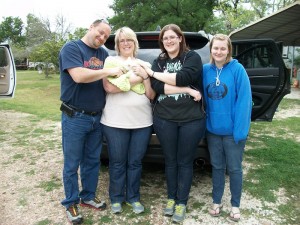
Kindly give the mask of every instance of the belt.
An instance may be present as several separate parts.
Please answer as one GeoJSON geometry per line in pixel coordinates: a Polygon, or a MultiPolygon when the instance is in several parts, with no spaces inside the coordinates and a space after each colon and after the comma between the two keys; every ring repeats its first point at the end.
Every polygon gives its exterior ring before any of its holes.
{"type": "Polygon", "coordinates": [[[70,107],[75,111],[80,113],[92,116],[96,116],[100,114],[101,114],[101,110],[100,112],[96,111],[88,111],[81,109],[79,109],[71,105],[67,105],[70,107]]]}
{"type": "Polygon", "coordinates": [[[102,112],[98,112],[94,111],[96,112],[91,112],[83,110],[74,109],[75,111],[81,113],[92,116],[96,116],[102,112]]]}

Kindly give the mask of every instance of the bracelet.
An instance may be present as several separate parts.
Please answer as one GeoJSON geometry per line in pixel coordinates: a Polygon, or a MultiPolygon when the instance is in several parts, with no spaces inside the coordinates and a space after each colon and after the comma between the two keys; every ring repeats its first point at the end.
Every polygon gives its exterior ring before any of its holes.
{"type": "Polygon", "coordinates": [[[142,79],[145,80],[149,79],[149,76],[148,76],[145,78],[142,79]]]}
{"type": "Polygon", "coordinates": [[[152,75],[150,76],[153,77],[154,77],[155,72],[153,71],[152,75]]]}

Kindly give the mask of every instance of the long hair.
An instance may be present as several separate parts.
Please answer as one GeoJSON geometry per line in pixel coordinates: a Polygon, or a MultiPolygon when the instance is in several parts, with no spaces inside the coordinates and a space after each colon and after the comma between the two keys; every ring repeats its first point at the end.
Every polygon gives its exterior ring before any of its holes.
{"type": "Polygon", "coordinates": [[[212,56],[211,51],[213,44],[215,40],[226,41],[227,41],[228,52],[229,52],[224,63],[224,65],[231,61],[232,59],[232,44],[230,39],[227,35],[221,34],[218,34],[214,35],[210,43],[210,63],[215,64],[215,62],[212,56]]]}
{"type": "Polygon", "coordinates": [[[133,56],[135,57],[137,54],[139,47],[139,45],[136,34],[135,33],[131,28],[127,27],[122,27],[117,30],[115,34],[115,49],[118,55],[120,55],[120,51],[119,44],[120,36],[121,32],[126,38],[131,39],[134,41],[134,47],[133,56]]]}
{"type": "Polygon", "coordinates": [[[180,47],[178,55],[179,56],[183,53],[189,50],[188,46],[187,46],[185,38],[183,33],[178,25],[174,24],[169,24],[165,26],[164,26],[161,31],[159,35],[159,45],[162,52],[159,57],[162,58],[169,58],[168,52],[167,51],[164,46],[163,41],[163,36],[166,31],[171,30],[175,32],[180,39],[181,37],[180,47]]]}

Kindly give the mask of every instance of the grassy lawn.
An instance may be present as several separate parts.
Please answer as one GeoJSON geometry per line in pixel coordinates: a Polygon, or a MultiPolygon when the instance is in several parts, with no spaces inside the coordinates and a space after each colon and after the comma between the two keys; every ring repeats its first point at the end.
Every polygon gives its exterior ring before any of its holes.
{"type": "MultiPolygon", "coordinates": [[[[251,126],[251,130],[247,144],[247,149],[245,153],[245,162],[251,165],[246,174],[244,180],[244,190],[248,192],[253,196],[262,200],[266,203],[265,208],[272,207],[268,203],[277,202],[282,195],[286,198],[285,202],[279,208],[278,213],[286,219],[287,224],[296,224],[296,221],[300,221],[300,199],[299,195],[300,185],[300,146],[299,141],[300,125],[300,118],[291,116],[284,119],[275,119],[271,122],[252,122],[251,126]]],[[[61,113],[59,109],[60,103],[59,97],[60,95],[59,75],[56,74],[46,78],[35,71],[18,71],[17,86],[14,99],[1,99],[0,110],[11,110],[33,114],[40,120],[44,120],[59,121],[61,113]]],[[[283,99],[278,110],[289,109],[300,105],[300,100],[283,99]]],[[[50,183],[43,183],[42,187],[51,189],[56,187],[58,181],[50,183]]],[[[110,221],[108,216],[101,219],[110,221]]],[[[41,129],[40,133],[45,132],[41,129]]],[[[90,220],[90,224],[94,223],[90,220]]]]}
{"type": "Polygon", "coordinates": [[[60,92],[59,75],[57,74],[52,75],[47,78],[46,79],[44,74],[40,74],[36,71],[17,71],[17,85],[14,99],[1,99],[0,110],[13,110],[32,114],[36,115],[41,119],[48,119],[56,121],[60,121],[60,102],[59,98],[60,96],[60,92]]]}
{"type": "MultiPolygon", "coordinates": [[[[290,117],[285,119],[275,120],[271,122],[252,122],[250,136],[247,145],[248,150],[245,153],[245,160],[253,165],[245,177],[244,182],[244,189],[251,193],[252,195],[265,201],[265,203],[278,201],[279,197],[284,195],[286,198],[286,203],[279,207],[279,212],[283,217],[287,219],[287,224],[299,224],[295,221],[300,221],[300,198],[299,194],[300,186],[300,146],[299,142],[300,126],[300,117],[290,117]]],[[[279,107],[279,110],[291,107],[300,104],[300,100],[287,99],[283,99],[279,107]]],[[[266,208],[268,207],[266,203],[266,208]]]]}

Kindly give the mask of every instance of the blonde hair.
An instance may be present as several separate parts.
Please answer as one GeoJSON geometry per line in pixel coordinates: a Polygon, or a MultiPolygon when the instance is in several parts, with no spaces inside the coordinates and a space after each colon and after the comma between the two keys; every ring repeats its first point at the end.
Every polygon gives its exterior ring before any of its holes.
{"type": "Polygon", "coordinates": [[[223,34],[216,34],[216,36],[215,34],[210,42],[210,63],[215,64],[215,62],[212,56],[211,51],[213,44],[214,41],[217,40],[223,41],[227,41],[228,53],[228,54],[224,63],[224,65],[231,61],[232,59],[232,44],[230,39],[227,35],[223,34]]]}
{"type": "Polygon", "coordinates": [[[135,57],[137,54],[139,47],[139,45],[136,34],[135,33],[131,28],[127,27],[121,27],[123,28],[119,28],[115,33],[115,49],[118,55],[120,55],[120,50],[119,45],[120,35],[121,33],[125,35],[126,38],[131,39],[134,41],[134,47],[133,56],[135,57]]]}

